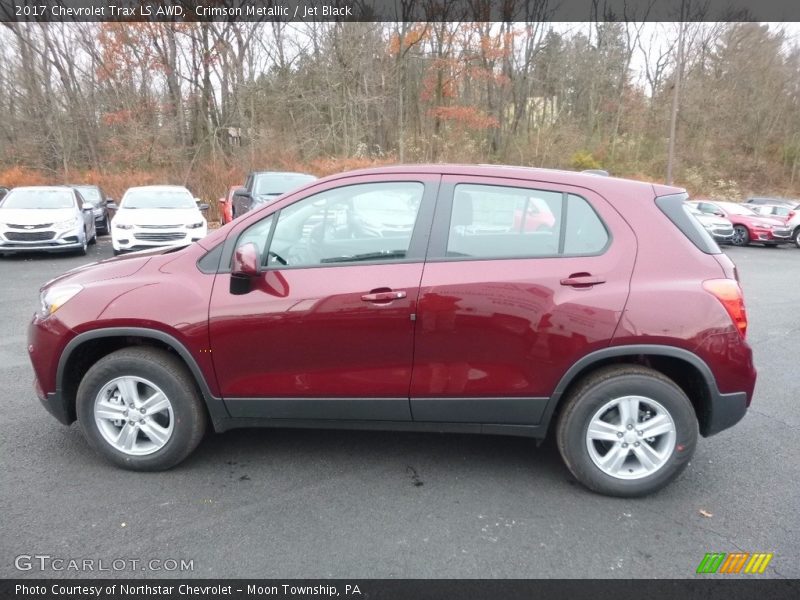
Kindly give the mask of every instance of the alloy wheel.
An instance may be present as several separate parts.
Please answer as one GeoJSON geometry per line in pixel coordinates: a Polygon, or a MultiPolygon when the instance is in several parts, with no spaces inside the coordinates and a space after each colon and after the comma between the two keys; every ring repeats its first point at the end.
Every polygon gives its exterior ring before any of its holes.
{"type": "Polygon", "coordinates": [[[675,450],[676,440],[676,428],[674,420],[664,406],[654,400],[641,396],[625,396],[608,401],[591,417],[585,439],[589,455],[594,464],[605,474],[618,479],[633,480],[648,477],[664,467],[675,450]]]}
{"type": "Polygon", "coordinates": [[[122,453],[134,456],[141,456],[151,454],[163,448],[172,436],[174,421],[172,404],[162,390],[152,382],[141,377],[123,376],[112,380],[102,387],[94,401],[94,418],[98,429],[106,442],[122,453]]]}

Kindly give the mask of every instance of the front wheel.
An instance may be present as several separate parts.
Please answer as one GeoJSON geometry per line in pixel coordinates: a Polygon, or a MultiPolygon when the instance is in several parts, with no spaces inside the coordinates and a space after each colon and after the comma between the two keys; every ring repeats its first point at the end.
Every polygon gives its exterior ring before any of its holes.
{"type": "Polygon", "coordinates": [[[559,419],[557,431],[558,448],[569,470],[586,487],[604,494],[623,497],[643,496],[657,491],[675,479],[686,467],[695,450],[698,436],[698,423],[693,407],[683,391],[673,381],[651,369],[631,365],[606,367],[592,374],[571,393],[559,419]]]}
{"type": "Polygon", "coordinates": [[[734,234],[731,243],[736,246],[744,246],[748,245],[750,241],[750,237],[749,230],[745,226],[739,225],[734,226],[734,234]]]}
{"type": "Polygon", "coordinates": [[[797,227],[794,232],[793,235],[793,240],[796,247],[800,248],[800,227],[797,227]]]}
{"type": "Polygon", "coordinates": [[[186,458],[200,442],[206,429],[206,415],[195,384],[183,363],[167,351],[155,348],[139,347],[119,350],[102,358],[90,368],[80,383],[77,394],[77,414],[80,425],[89,443],[108,460],[126,469],[141,471],[157,471],[171,468],[186,458]]]}

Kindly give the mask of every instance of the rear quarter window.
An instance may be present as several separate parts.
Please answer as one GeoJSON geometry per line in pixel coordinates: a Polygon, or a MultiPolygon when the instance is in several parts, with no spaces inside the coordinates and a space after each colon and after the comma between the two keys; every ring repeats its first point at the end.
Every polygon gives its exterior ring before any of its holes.
{"type": "Polygon", "coordinates": [[[721,254],[721,250],[713,238],[690,212],[689,208],[684,202],[689,198],[687,193],[656,197],[655,202],[658,207],[679,230],[700,250],[707,254],[721,254]]]}

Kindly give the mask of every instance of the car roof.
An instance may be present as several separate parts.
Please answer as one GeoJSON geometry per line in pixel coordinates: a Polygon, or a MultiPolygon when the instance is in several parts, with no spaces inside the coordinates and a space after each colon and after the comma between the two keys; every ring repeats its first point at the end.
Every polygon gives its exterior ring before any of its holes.
{"type": "Polygon", "coordinates": [[[11,189],[11,191],[22,190],[45,191],[60,191],[67,190],[72,191],[72,187],[65,185],[50,185],[48,186],[19,186],[11,189]]]}
{"type": "Polygon", "coordinates": [[[135,190],[138,191],[185,191],[189,192],[188,188],[184,186],[172,185],[149,185],[147,186],[136,186],[128,188],[126,192],[135,190]]]}
{"type": "Polygon", "coordinates": [[[626,187],[647,189],[659,196],[686,192],[683,188],[610,176],[602,177],[595,174],[564,170],[510,165],[462,164],[408,164],[378,167],[356,170],[329,176],[326,180],[333,180],[355,176],[389,174],[439,174],[443,175],[500,177],[530,181],[539,181],[584,187],[601,193],[605,191],[612,192],[621,186],[626,187]]]}
{"type": "Polygon", "coordinates": [[[255,171],[250,174],[253,175],[262,175],[293,176],[297,176],[314,177],[316,180],[316,176],[307,173],[299,172],[273,171],[255,171]]]}

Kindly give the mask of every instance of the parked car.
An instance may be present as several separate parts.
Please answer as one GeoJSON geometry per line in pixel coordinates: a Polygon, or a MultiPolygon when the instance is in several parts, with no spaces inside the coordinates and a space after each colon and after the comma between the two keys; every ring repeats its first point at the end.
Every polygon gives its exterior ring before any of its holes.
{"type": "Polygon", "coordinates": [[[142,253],[85,267],[43,285],[40,310],[29,327],[28,346],[36,377],[35,390],[46,408],[62,423],[78,422],[91,445],[113,463],[132,470],[160,470],[179,464],[199,444],[208,425],[218,432],[238,427],[330,427],[519,435],[542,439],[551,430],[568,468],[578,480],[595,491],[620,496],[644,495],[665,486],[687,466],[699,439],[737,424],[749,407],[757,375],[746,339],[747,315],[734,264],[684,207],[686,192],[675,187],[554,170],[501,167],[417,165],[373,169],[330,176],[243,216],[185,248],[142,253]],[[530,231],[514,226],[515,207],[532,197],[541,199],[556,218],[552,229],[530,231]],[[360,231],[362,221],[381,221],[384,197],[403,199],[392,204],[414,227],[395,236],[360,231]],[[480,200],[491,193],[493,208],[480,200]]]}
{"type": "Polygon", "coordinates": [[[786,205],[761,205],[754,208],[761,214],[782,220],[786,228],[790,230],[792,239],[797,247],[800,248],[800,206],[792,208],[786,205]]]}
{"type": "Polygon", "coordinates": [[[782,222],[778,219],[761,216],[749,206],[735,202],[714,200],[693,200],[688,203],[693,205],[702,213],[725,218],[731,221],[734,226],[734,234],[731,240],[732,245],[745,246],[752,242],[760,243],[765,246],[772,247],[791,241],[791,230],[782,222]]]}
{"type": "Polygon", "coordinates": [[[730,243],[734,235],[734,227],[732,222],[725,218],[710,214],[703,213],[694,205],[687,203],[687,207],[690,212],[717,242],[730,243]]]}
{"type": "Polygon", "coordinates": [[[15,187],[5,197],[0,205],[0,254],[43,250],[51,252],[75,251],[85,255],[89,244],[94,244],[96,240],[96,232],[91,205],[85,205],[80,193],[70,187],[54,186],[15,187]]]}
{"type": "Polygon", "coordinates": [[[312,175],[302,173],[265,171],[266,172],[254,172],[248,175],[245,185],[235,191],[232,202],[232,218],[236,218],[258,207],[272,203],[282,195],[317,179],[312,175]]]}
{"type": "Polygon", "coordinates": [[[794,216],[796,211],[791,207],[787,205],[771,205],[766,204],[762,205],[753,205],[752,208],[758,214],[769,217],[778,219],[784,222],[786,222],[790,216],[794,216]]]}
{"type": "Polygon", "coordinates": [[[226,196],[218,199],[219,205],[220,218],[223,225],[233,221],[233,215],[232,208],[234,192],[242,186],[230,186],[226,195],[226,196]]]}
{"type": "Polygon", "coordinates": [[[207,233],[207,221],[200,211],[209,209],[207,205],[200,204],[184,186],[156,185],[129,188],[123,196],[119,206],[113,205],[109,206],[116,211],[112,221],[112,244],[114,255],[163,246],[177,246],[190,244],[204,237],[207,233]]]}
{"type": "Polygon", "coordinates": [[[111,233],[110,224],[110,217],[107,206],[109,200],[100,187],[95,185],[75,184],[69,184],[69,186],[79,191],[84,200],[84,204],[89,205],[93,210],[93,214],[95,221],[95,226],[98,233],[105,235],[111,233]]]}
{"type": "Polygon", "coordinates": [[[747,199],[745,203],[749,205],[781,205],[788,206],[792,208],[800,208],[800,201],[796,199],[761,197],[753,197],[747,199]]]}

